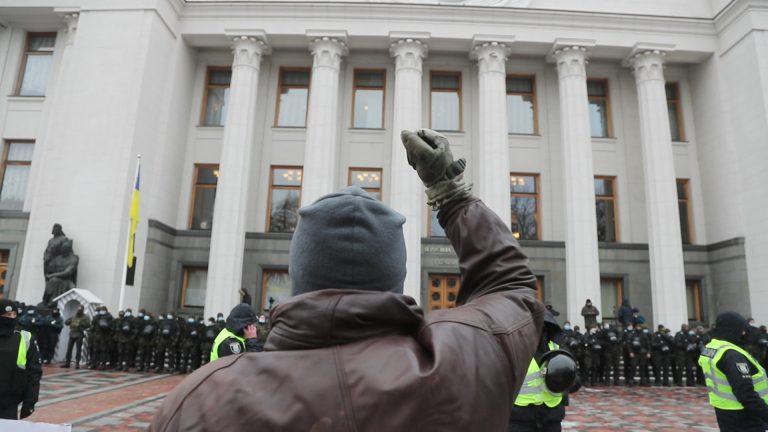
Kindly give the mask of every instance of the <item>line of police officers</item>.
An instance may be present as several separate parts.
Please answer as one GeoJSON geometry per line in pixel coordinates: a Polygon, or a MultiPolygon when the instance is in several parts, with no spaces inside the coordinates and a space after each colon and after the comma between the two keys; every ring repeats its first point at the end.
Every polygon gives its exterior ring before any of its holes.
{"type": "MultiPolygon", "coordinates": [[[[567,321],[564,326],[565,347],[571,351],[578,360],[580,377],[584,385],[618,385],[623,384],[628,386],[639,385],[690,386],[705,385],[704,376],[697,362],[700,354],[713,337],[701,326],[693,328],[684,323],[676,334],[661,324],[654,333],[643,324],[631,324],[624,327],[619,327],[607,322],[591,326],[586,333],[580,333],[578,326],[573,329],[567,321]]],[[[754,321],[750,321],[746,345],[749,352],[765,367],[767,358],[768,334],[764,326],[758,328],[754,326],[754,321]]]]}
{"type": "MultiPolygon", "coordinates": [[[[51,363],[62,327],[66,324],[70,329],[68,348],[63,367],[70,368],[73,351],[75,355],[75,367],[80,368],[81,351],[84,341],[88,354],[88,367],[99,370],[114,369],[120,371],[132,369],[162,373],[189,373],[210,361],[211,348],[217,336],[225,327],[225,318],[220,312],[216,318],[209,318],[207,324],[202,318],[180,316],[169,313],[156,316],[142,309],[135,316],[130,308],[119,312],[115,318],[104,306],[99,307],[93,317],[88,317],[81,306],[75,315],[63,322],[58,309],[19,305],[19,327],[32,333],[39,342],[43,363],[51,363]]],[[[263,345],[268,329],[266,316],[260,314],[258,321],[259,346],[263,345]]]]}

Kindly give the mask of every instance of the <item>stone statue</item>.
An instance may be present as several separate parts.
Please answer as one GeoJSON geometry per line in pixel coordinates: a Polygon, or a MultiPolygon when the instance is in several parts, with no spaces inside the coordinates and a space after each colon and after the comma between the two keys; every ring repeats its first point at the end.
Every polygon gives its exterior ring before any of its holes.
{"type": "Polygon", "coordinates": [[[73,253],[72,244],[72,240],[68,239],[64,234],[60,224],[55,224],[52,233],[54,236],[49,242],[44,254],[44,274],[46,282],[43,298],[43,303],[48,303],[60,295],[75,287],[79,257],[73,253]]]}

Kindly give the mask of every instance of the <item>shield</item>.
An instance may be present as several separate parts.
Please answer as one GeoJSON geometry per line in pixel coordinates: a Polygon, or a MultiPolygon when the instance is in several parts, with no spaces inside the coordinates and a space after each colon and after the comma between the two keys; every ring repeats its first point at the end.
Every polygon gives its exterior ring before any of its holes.
{"type": "Polygon", "coordinates": [[[238,354],[242,351],[241,346],[239,342],[233,342],[229,344],[230,351],[235,354],[238,354]]]}

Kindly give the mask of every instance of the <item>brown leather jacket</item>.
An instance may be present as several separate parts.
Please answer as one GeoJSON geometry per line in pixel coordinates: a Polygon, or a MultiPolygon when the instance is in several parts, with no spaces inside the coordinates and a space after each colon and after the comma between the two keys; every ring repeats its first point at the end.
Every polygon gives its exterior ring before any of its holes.
{"type": "Polygon", "coordinates": [[[398,294],[348,290],[323,290],[296,296],[277,305],[272,314],[272,329],[263,353],[249,353],[220,359],[191,374],[167,397],[151,426],[151,431],[371,431],[404,432],[457,431],[480,432],[506,431],[511,409],[540,336],[545,307],[534,297],[535,278],[527,266],[527,260],[507,227],[478,198],[470,198],[440,212],[440,219],[459,257],[463,281],[456,308],[431,312],[426,318],[411,297],[398,294]]]}

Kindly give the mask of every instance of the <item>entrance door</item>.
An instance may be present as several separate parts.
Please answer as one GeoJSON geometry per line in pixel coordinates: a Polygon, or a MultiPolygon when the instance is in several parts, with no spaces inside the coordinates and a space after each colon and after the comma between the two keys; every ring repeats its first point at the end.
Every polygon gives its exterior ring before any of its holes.
{"type": "Polygon", "coordinates": [[[458,292],[460,287],[460,277],[456,274],[429,274],[428,304],[428,311],[432,310],[447,309],[455,307],[456,300],[458,296],[458,292]]]}

